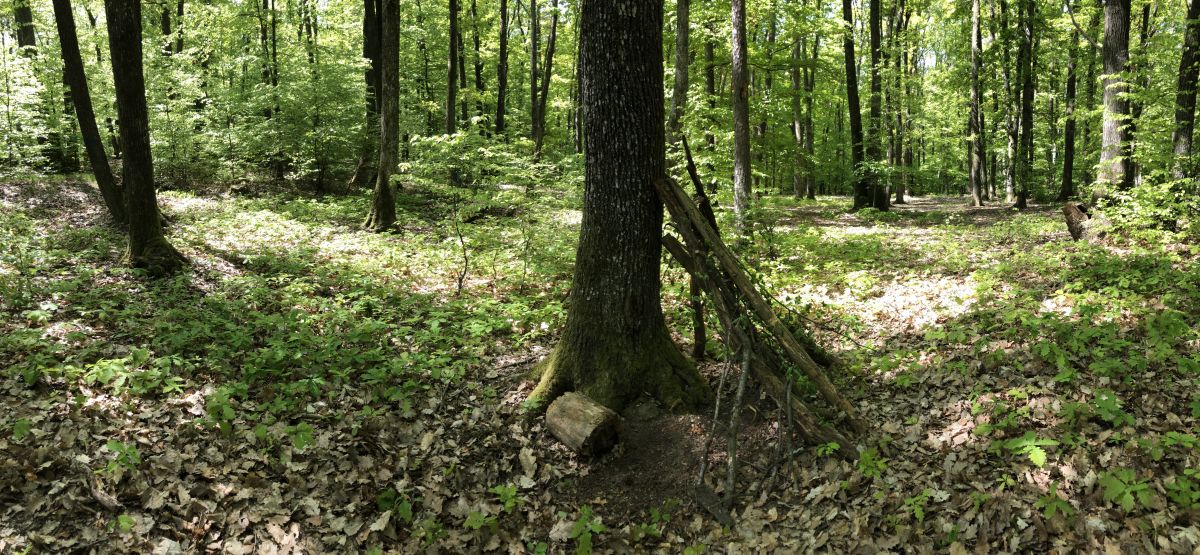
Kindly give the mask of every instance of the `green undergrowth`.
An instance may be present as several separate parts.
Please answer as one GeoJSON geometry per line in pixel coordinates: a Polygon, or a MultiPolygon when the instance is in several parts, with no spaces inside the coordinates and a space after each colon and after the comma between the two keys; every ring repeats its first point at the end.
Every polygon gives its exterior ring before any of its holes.
{"type": "Polygon", "coordinates": [[[0,210],[0,340],[3,373],[33,386],[61,389],[71,395],[106,393],[122,398],[177,396],[213,382],[207,405],[210,423],[224,428],[245,410],[282,419],[304,412],[311,403],[352,396],[370,403],[396,403],[407,407],[433,385],[457,380],[498,355],[523,352],[557,330],[565,317],[563,305],[577,216],[570,196],[449,188],[404,190],[399,199],[400,231],[374,235],[357,229],[368,202],[367,196],[317,198],[282,196],[240,199],[201,197],[175,191],[163,194],[165,210],[172,221],[168,236],[193,261],[188,271],[169,279],[152,281],[120,264],[124,238],[105,226],[60,227],[44,214],[0,210]]]}

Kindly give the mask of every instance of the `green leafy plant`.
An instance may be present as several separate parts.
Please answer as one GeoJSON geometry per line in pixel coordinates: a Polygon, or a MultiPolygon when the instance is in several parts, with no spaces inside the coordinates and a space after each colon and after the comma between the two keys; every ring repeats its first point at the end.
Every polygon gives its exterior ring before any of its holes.
{"type": "Polygon", "coordinates": [[[879,478],[888,466],[888,459],[880,456],[876,448],[867,448],[860,452],[857,464],[858,472],[864,476],[870,478],[879,478]]]}
{"type": "Polygon", "coordinates": [[[573,525],[569,535],[570,538],[576,541],[576,555],[589,555],[593,551],[593,537],[603,533],[607,530],[599,518],[594,516],[591,507],[586,505],[580,508],[580,515],[573,525]]]}
{"type": "Polygon", "coordinates": [[[1128,513],[1138,506],[1149,507],[1153,503],[1155,496],[1147,481],[1137,479],[1135,472],[1131,469],[1117,469],[1117,470],[1103,474],[1098,482],[1103,488],[1103,497],[1106,502],[1113,503],[1119,506],[1128,513]]]}
{"type": "Polygon", "coordinates": [[[1095,410],[1095,414],[1106,422],[1115,427],[1123,425],[1130,425],[1134,424],[1134,420],[1132,416],[1123,411],[1121,402],[1118,396],[1113,392],[1109,390],[1097,390],[1093,398],[1091,405],[1095,410]]]}
{"type": "Polygon", "coordinates": [[[497,485],[488,490],[495,495],[497,499],[502,505],[504,512],[508,513],[523,502],[519,497],[517,487],[512,485],[497,485]]]}
{"type": "Polygon", "coordinates": [[[830,442],[817,446],[817,454],[822,457],[831,455],[840,449],[840,445],[836,442],[830,442]]]}
{"type": "Polygon", "coordinates": [[[1058,495],[1058,482],[1052,482],[1047,494],[1039,498],[1035,503],[1035,508],[1042,509],[1044,517],[1048,519],[1060,514],[1067,518],[1073,517],[1075,511],[1071,505],[1064,499],[1058,495]]]}
{"type": "Polygon", "coordinates": [[[914,496],[904,499],[904,505],[906,509],[913,517],[918,522],[923,522],[926,516],[925,509],[925,505],[933,492],[931,489],[927,488],[920,493],[914,496]]]}
{"type": "Polygon", "coordinates": [[[1176,476],[1164,485],[1168,496],[1173,502],[1186,509],[1200,509],[1200,470],[1189,468],[1184,470],[1183,474],[1176,476]]]}
{"type": "Polygon", "coordinates": [[[16,420],[12,427],[12,436],[14,441],[21,442],[32,431],[32,421],[25,418],[16,420]]]}
{"type": "Polygon", "coordinates": [[[1043,447],[1056,446],[1060,443],[1055,440],[1040,438],[1032,431],[1028,431],[1023,436],[1007,440],[1003,442],[1003,448],[1014,454],[1027,456],[1032,463],[1039,468],[1045,465],[1047,458],[1047,454],[1043,447]]]}
{"type": "Polygon", "coordinates": [[[116,455],[109,462],[104,470],[108,472],[114,472],[120,469],[131,470],[135,469],[141,462],[141,456],[135,444],[127,444],[117,440],[109,440],[105,445],[106,449],[116,455]]]}
{"type": "Polygon", "coordinates": [[[398,492],[393,488],[388,488],[377,495],[376,500],[377,508],[381,511],[390,511],[406,523],[412,523],[413,519],[413,504],[409,497],[398,492]]]}

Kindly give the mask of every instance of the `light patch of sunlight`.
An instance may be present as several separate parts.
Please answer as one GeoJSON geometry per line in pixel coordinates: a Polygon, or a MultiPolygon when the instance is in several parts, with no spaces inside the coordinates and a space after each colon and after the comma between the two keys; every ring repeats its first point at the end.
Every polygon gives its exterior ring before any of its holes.
{"type": "Polygon", "coordinates": [[[160,196],[160,201],[173,210],[179,212],[186,212],[190,214],[209,213],[213,213],[218,212],[223,209],[224,200],[217,198],[207,198],[184,194],[180,194],[177,192],[174,194],[160,196]]]}
{"type": "Polygon", "coordinates": [[[563,209],[555,212],[552,221],[560,225],[575,226],[581,225],[582,219],[582,210],[563,209]]]}
{"type": "Polygon", "coordinates": [[[1073,312],[1072,300],[1064,295],[1059,295],[1052,297],[1048,297],[1043,300],[1039,309],[1039,313],[1052,313],[1060,315],[1064,317],[1070,317],[1073,312]]]}

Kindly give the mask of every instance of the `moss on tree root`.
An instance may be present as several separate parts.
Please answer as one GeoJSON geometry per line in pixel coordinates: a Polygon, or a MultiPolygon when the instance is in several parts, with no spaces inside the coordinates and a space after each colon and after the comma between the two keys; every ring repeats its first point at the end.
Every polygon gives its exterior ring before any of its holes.
{"type": "Polygon", "coordinates": [[[694,366],[670,339],[664,328],[640,338],[624,338],[607,334],[600,330],[566,333],[551,355],[532,370],[539,381],[531,396],[544,407],[560,395],[572,389],[619,413],[643,395],[649,395],[672,412],[691,412],[712,402],[713,393],[694,366]]]}
{"type": "Polygon", "coordinates": [[[131,267],[144,269],[151,275],[157,277],[172,275],[188,264],[188,260],[162,236],[146,241],[138,253],[131,250],[127,251],[126,258],[131,267]]]}

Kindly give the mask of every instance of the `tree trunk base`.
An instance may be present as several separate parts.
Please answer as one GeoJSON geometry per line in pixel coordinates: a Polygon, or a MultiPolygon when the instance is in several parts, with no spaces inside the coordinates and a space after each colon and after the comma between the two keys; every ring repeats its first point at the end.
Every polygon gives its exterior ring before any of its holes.
{"type": "Polygon", "coordinates": [[[164,237],[158,237],[142,246],[137,253],[130,250],[125,254],[130,267],[144,269],[153,277],[160,277],[172,275],[180,270],[188,264],[188,260],[172,245],[164,237]]]}
{"type": "Polygon", "coordinates": [[[566,392],[574,390],[615,411],[620,411],[644,395],[649,395],[669,411],[676,412],[692,411],[711,403],[713,394],[692,363],[687,360],[671,340],[664,327],[646,337],[631,338],[595,332],[582,325],[574,332],[570,325],[552,354],[532,370],[540,381],[529,397],[540,403],[550,402],[566,392]]]}

